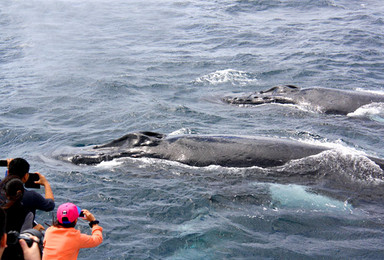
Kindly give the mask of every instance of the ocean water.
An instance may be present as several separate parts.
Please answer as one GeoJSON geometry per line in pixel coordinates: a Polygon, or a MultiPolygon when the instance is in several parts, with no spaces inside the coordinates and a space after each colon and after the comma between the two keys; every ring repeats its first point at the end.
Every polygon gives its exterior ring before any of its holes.
{"type": "MultiPolygon", "coordinates": [[[[93,212],[104,229],[104,242],[98,248],[82,249],[78,259],[384,259],[383,172],[363,155],[384,158],[384,106],[380,103],[365,106],[347,115],[326,115],[305,107],[282,105],[267,105],[256,107],[242,107],[225,104],[219,99],[227,95],[259,91],[281,84],[292,84],[305,88],[314,86],[384,94],[384,6],[380,0],[194,0],[186,1],[164,0],[130,1],[82,0],[1,0],[0,5],[0,136],[2,158],[24,157],[31,163],[31,170],[43,173],[51,183],[57,204],[70,201],[93,212]],[[93,166],[77,166],[58,159],[57,155],[86,146],[105,143],[131,132],[152,131],[167,134],[219,134],[279,137],[332,146],[335,150],[275,169],[249,168],[242,169],[211,166],[200,168],[154,159],[124,159],[93,166]]],[[[51,222],[51,213],[39,212],[37,218],[40,223],[51,222]]],[[[80,221],[77,227],[84,232],[90,232],[87,224],[80,221]]]]}

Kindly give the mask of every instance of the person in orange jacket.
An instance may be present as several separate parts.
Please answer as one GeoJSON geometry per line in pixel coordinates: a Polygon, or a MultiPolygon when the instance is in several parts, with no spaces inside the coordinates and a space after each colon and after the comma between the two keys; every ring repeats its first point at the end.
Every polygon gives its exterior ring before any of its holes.
{"type": "Polygon", "coordinates": [[[57,220],[54,224],[46,230],[43,244],[44,248],[43,253],[43,260],[48,260],[53,259],[58,260],[62,259],[68,260],[77,259],[80,248],[90,248],[95,247],[101,244],[103,240],[102,233],[103,228],[97,224],[100,222],[87,210],[82,210],[74,204],[70,203],[66,203],[61,205],[60,205],[57,211],[57,220]],[[83,234],[75,228],[77,221],[82,212],[85,217],[81,217],[89,221],[90,226],[92,229],[92,235],[83,234]]]}

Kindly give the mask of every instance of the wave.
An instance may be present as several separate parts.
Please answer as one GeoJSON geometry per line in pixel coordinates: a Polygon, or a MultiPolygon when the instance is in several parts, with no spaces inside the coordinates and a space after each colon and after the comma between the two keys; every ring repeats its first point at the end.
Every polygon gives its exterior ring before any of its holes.
{"type": "Polygon", "coordinates": [[[248,12],[261,11],[270,9],[281,8],[294,8],[299,10],[301,9],[308,10],[316,8],[316,9],[321,8],[343,8],[343,6],[335,3],[335,1],[331,0],[295,0],[291,1],[271,0],[258,0],[256,1],[244,0],[237,1],[226,10],[231,13],[242,12],[248,12]]]}
{"type": "Polygon", "coordinates": [[[253,75],[252,74],[247,72],[230,69],[225,69],[227,70],[219,70],[208,74],[198,78],[193,82],[198,83],[202,83],[214,85],[227,83],[231,83],[233,85],[246,85],[250,83],[253,83],[257,81],[257,78],[253,75]]]}
{"type": "Polygon", "coordinates": [[[379,185],[384,183],[384,178],[383,171],[377,164],[361,153],[347,152],[343,150],[335,149],[325,151],[319,154],[292,161],[287,164],[277,168],[277,173],[281,174],[284,173],[288,173],[292,176],[300,176],[304,178],[317,179],[317,180],[324,179],[341,182],[337,185],[348,187],[348,183],[353,183],[359,186],[362,185],[379,185]]]}
{"type": "Polygon", "coordinates": [[[355,111],[346,115],[349,117],[356,117],[358,118],[365,117],[375,121],[382,122],[384,122],[384,103],[373,103],[362,106],[355,111]]]}

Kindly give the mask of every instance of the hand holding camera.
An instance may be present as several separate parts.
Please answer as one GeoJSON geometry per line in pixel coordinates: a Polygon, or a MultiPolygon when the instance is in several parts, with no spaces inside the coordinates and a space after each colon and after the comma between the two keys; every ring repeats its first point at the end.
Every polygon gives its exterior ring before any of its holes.
{"type": "Polygon", "coordinates": [[[93,215],[93,214],[88,211],[89,210],[83,209],[80,214],[79,217],[86,220],[90,222],[93,221],[97,220],[96,219],[93,215]]]}
{"type": "Polygon", "coordinates": [[[29,175],[27,182],[25,183],[25,187],[28,188],[34,188],[39,189],[41,184],[42,185],[44,186],[49,185],[49,184],[47,180],[44,175],[38,172],[34,172],[36,173],[28,173],[29,175]]]}
{"type": "Polygon", "coordinates": [[[19,243],[23,251],[24,259],[27,260],[40,260],[41,258],[42,253],[43,249],[43,236],[41,232],[31,229],[30,229],[23,232],[19,236],[19,243]]]}
{"type": "Polygon", "coordinates": [[[7,245],[9,246],[18,244],[21,239],[25,241],[29,248],[30,247],[31,247],[34,242],[42,246],[42,242],[43,236],[41,232],[37,230],[33,229],[29,229],[20,233],[16,231],[9,231],[7,234],[7,245]]]}
{"type": "Polygon", "coordinates": [[[26,189],[27,188],[31,188],[40,189],[40,184],[36,183],[36,182],[40,180],[40,177],[38,173],[29,173],[28,172],[29,176],[25,184],[26,189]]]}
{"type": "MultiPolygon", "coordinates": [[[[24,239],[20,239],[19,242],[22,249],[23,250],[24,260],[39,260],[41,259],[41,255],[39,246],[37,243],[33,243],[30,247],[24,239]]],[[[37,237],[33,236],[31,237],[34,239],[38,239],[37,237]]]]}

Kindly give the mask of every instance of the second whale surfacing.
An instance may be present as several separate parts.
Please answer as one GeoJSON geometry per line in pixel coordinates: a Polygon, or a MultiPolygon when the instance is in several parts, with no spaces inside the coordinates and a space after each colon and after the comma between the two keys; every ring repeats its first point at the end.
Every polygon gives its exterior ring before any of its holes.
{"type": "Polygon", "coordinates": [[[310,88],[304,89],[291,85],[286,85],[282,86],[276,86],[268,90],[245,95],[233,96],[224,97],[222,100],[227,103],[238,105],[257,105],[273,103],[278,104],[286,104],[303,105],[308,106],[314,110],[328,114],[337,114],[346,115],[355,111],[362,106],[374,103],[384,103],[384,95],[368,92],[344,90],[325,88],[310,88]]]}
{"type": "MultiPolygon", "coordinates": [[[[249,167],[256,166],[264,168],[281,166],[293,160],[309,157],[331,149],[325,146],[310,144],[293,140],[280,138],[260,137],[227,136],[225,135],[195,135],[167,136],[163,134],[151,132],[140,132],[136,133],[131,133],[104,145],[95,146],[69,158],[72,163],[79,165],[93,165],[98,164],[104,161],[110,161],[117,158],[129,157],[134,158],[155,158],[173,161],[192,166],[199,167],[203,167],[211,165],[216,165],[226,167],[249,167]]],[[[384,160],[372,157],[368,158],[384,169],[384,160]]]]}

